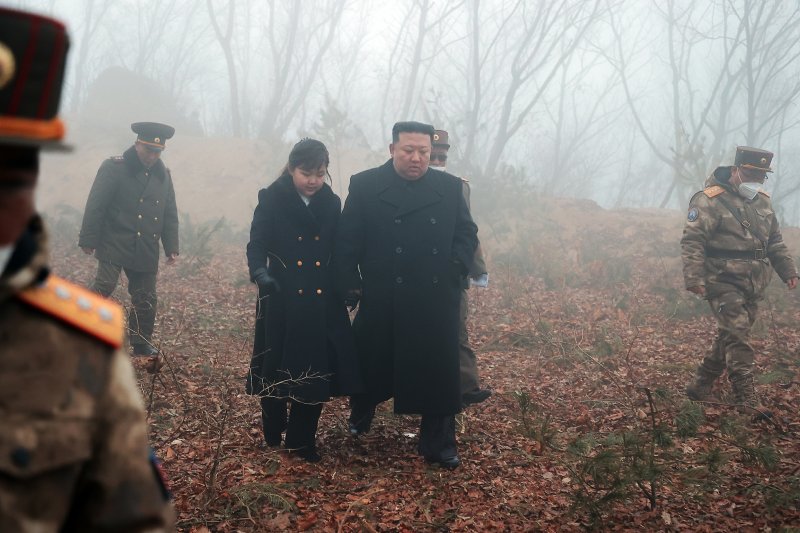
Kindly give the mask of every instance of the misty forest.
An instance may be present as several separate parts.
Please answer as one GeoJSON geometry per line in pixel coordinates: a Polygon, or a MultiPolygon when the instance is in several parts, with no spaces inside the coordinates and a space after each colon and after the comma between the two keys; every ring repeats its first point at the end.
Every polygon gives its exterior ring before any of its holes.
{"type": "MultiPolygon", "coordinates": [[[[154,448],[170,481],[180,531],[538,531],[542,530],[795,531],[800,527],[800,299],[774,274],[752,330],[758,396],[774,417],[755,423],[736,410],[727,378],[717,380],[710,401],[692,402],[684,392],[718,329],[708,304],[684,287],[680,241],[690,200],[717,166],[732,165],[736,145],[756,147],[776,153],[766,185],[792,255],[800,255],[800,15],[800,3],[787,0],[79,0],[23,0],[2,3],[56,17],[66,22],[71,41],[61,108],[72,152],[43,156],[37,202],[49,226],[54,272],[89,286],[98,263],[76,246],[84,207],[99,164],[133,145],[132,121],[161,121],[177,129],[161,157],[172,173],[180,219],[180,259],[174,267],[161,262],[155,343],[164,365],[154,373],[134,359],[154,448]],[[460,466],[453,471],[426,464],[416,453],[420,417],[394,414],[391,401],[380,404],[371,432],[355,438],[348,433],[348,398],[335,398],[324,406],[316,439],[323,460],[313,465],[263,445],[259,402],[243,390],[253,345],[257,292],[250,280],[244,252],[259,191],[277,178],[294,143],[305,136],[320,139],[330,150],[331,187],[345,201],[351,175],[387,161],[393,123],[418,120],[449,132],[448,172],[470,180],[471,208],[488,266],[489,286],[469,289],[469,336],[489,399],[456,415],[460,466]]],[[[123,282],[113,297],[127,307],[131,303],[123,282]]]]}

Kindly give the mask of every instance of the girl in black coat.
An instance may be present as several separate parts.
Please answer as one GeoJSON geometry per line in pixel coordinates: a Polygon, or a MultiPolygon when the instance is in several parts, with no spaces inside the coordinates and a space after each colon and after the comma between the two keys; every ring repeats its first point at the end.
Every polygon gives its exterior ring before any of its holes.
{"type": "Polygon", "coordinates": [[[315,446],[315,436],[323,402],[334,396],[350,395],[361,390],[361,382],[347,310],[343,300],[333,291],[332,250],[342,203],[325,181],[330,155],[322,142],[303,138],[291,151],[287,165],[276,181],[260,192],[251,227],[247,256],[251,280],[259,286],[254,348],[247,384],[248,393],[260,396],[265,441],[269,446],[279,446],[285,430],[285,447],[306,460],[315,461],[320,459],[315,446]]]}

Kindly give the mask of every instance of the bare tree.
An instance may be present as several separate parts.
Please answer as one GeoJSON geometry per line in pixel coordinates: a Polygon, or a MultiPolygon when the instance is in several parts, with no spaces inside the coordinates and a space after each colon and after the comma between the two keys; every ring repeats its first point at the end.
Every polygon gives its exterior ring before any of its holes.
{"type": "Polygon", "coordinates": [[[242,133],[239,104],[239,93],[236,64],[235,65],[232,43],[232,38],[234,34],[235,8],[236,3],[232,0],[228,0],[228,13],[224,33],[223,31],[218,16],[215,12],[212,0],[207,0],[206,4],[213,29],[224,55],[227,69],[232,133],[234,137],[240,137],[242,133]]]}

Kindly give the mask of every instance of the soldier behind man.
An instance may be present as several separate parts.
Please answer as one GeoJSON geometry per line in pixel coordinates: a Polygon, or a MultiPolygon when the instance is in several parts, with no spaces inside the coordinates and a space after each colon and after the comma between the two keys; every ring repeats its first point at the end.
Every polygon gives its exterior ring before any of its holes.
{"type": "Polygon", "coordinates": [[[789,289],[795,289],[798,278],[798,271],[785,243],[769,195],[761,189],[773,156],[772,152],[741,146],[736,149],[735,166],[718,167],[708,182],[710,186],[694,195],[690,202],[687,220],[681,241],[685,285],[688,290],[707,299],[718,325],[718,332],[710,351],[697,369],[695,380],[685,390],[691,400],[701,401],[707,398],[716,379],[727,369],[735,400],[741,411],[755,414],[756,419],[772,416],[758,402],[754,385],[754,350],[749,341],[750,331],[757,317],[758,305],[771,279],[773,267],[789,289]]]}
{"type": "MultiPolygon", "coordinates": [[[[462,405],[466,406],[483,402],[491,396],[491,389],[480,389],[480,384],[475,353],[470,344],[467,327],[468,311],[468,297],[467,290],[470,286],[487,287],[489,278],[481,246],[479,242],[469,269],[468,276],[464,278],[462,286],[460,308],[459,339],[459,362],[460,368],[462,405]]],[[[443,130],[435,130],[433,138],[430,160],[430,166],[439,170],[446,171],[446,164],[450,147],[448,132],[443,130]]],[[[468,207],[470,207],[470,188],[468,180],[461,178],[463,195],[468,207]]]]}
{"type": "Polygon", "coordinates": [[[143,405],[128,357],[119,349],[123,339],[122,311],[117,305],[48,273],[45,229],[34,209],[34,192],[37,180],[40,149],[63,149],[64,126],[57,116],[68,41],[64,26],[55,20],[0,7],[0,532],[112,531],[158,531],[172,528],[173,515],[164,487],[150,459],[143,405]]]}
{"type": "Polygon", "coordinates": [[[136,143],[120,156],[109,158],[101,164],[87,200],[78,244],[86,254],[95,254],[98,260],[98,269],[91,289],[105,297],[112,295],[123,269],[128,279],[128,288],[132,305],[128,319],[130,338],[134,356],[157,356],[158,352],[152,344],[152,339],[157,307],[156,283],[159,258],[159,240],[163,243],[168,265],[175,264],[178,254],[178,216],[171,174],[160,158],[167,139],[172,137],[175,130],[170,126],[152,122],[138,122],[130,126],[137,135],[136,143]]]}

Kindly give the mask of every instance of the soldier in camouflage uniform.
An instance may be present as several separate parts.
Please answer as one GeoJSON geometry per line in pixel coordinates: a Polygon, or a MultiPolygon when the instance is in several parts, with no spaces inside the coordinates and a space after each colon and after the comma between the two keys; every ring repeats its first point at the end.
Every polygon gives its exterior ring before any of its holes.
{"type": "Polygon", "coordinates": [[[123,318],[121,307],[48,272],[46,237],[41,219],[35,214],[34,199],[40,148],[62,148],[63,124],[56,116],[61,90],[68,40],[64,26],[55,20],[0,7],[0,532],[116,531],[171,531],[174,518],[165,487],[151,461],[143,405],[128,356],[120,350],[123,339],[123,318]]]}
{"type": "Polygon", "coordinates": [[[736,402],[743,411],[755,413],[758,418],[771,416],[757,401],[754,385],[754,351],[749,341],[750,332],[757,315],[758,305],[771,279],[773,267],[789,289],[795,289],[798,279],[797,268],[784,242],[769,195],[761,189],[773,156],[770,152],[748,147],[737,147],[734,167],[717,167],[704,190],[695,194],[691,200],[681,243],[685,286],[691,292],[707,299],[718,324],[718,333],[709,353],[697,369],[695,380],[685,389],[689,399],[701,401],[708,397],[715,380],[727,369],[736,402]]]}

